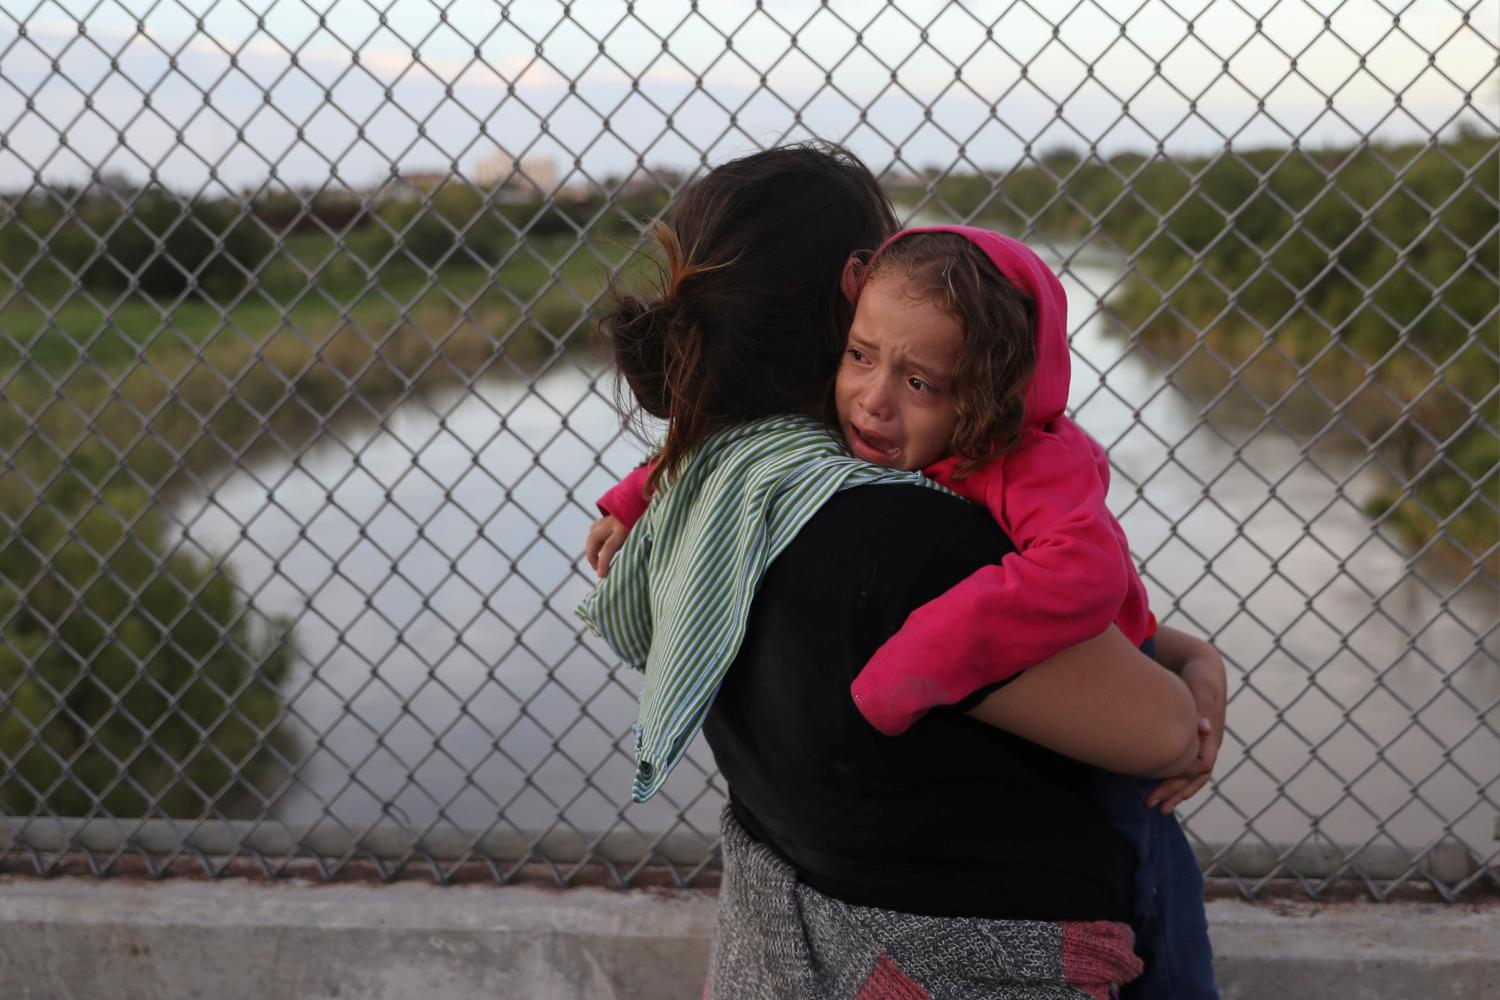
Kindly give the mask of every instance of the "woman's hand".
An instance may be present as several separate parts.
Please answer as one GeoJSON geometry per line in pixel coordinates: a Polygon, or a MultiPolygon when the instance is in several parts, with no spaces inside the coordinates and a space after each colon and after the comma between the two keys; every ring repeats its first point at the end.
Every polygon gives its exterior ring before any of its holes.
{"type": "Polygon", "coordinates": [[[1221,656],[1208,643],[1172,628],[1162,627],[1158,633],[1158,654],[1163,665],[1179,674],[1192,694],[1199,716],[1199,752],[1191,765],[1179,775],[1172,776],[1153,789],[1144,802],[1146,808],[1158,808],[1163,816],[1207,786],[1223,739],[1227,684],[1225,667],[1221,656]]]}
{"type": "Polygon", "coordinates": [[[586,557],[589,564],[601,579],[606,575],[613,556],[623,545],[628,535],[628,529],[616,517],[608,515],[594,522],[589,531],[586,544],[586,557]]]}

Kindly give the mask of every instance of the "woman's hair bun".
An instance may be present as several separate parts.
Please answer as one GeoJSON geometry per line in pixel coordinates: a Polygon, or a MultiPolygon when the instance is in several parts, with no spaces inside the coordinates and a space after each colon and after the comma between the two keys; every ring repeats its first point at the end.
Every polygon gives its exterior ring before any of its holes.
{"type": "Polygon", "coordinates": [[[833,146],[810,144],[775,148],[723,163],[682,190],[671,221],[650,227],[658,249],[659,281],[645,296],[618,292],[600,320],[600,333],[633,400],[621,408],[667,420],[667,433],[652,480],[673,473],[686,456],[711,434],[731,424],[773,414],[821,413],[827,404],[852,309],[841,290],[841,275],[850,254],[877,246],[894,227],[894,217],[874,177],[852,154],[833,146]]]}
{"type": "Polygon", "coordinates": [[[608,345],[619,375],[624,380],[640,409],[657,419],[667,419],[669,412],[667,381],[666,346],[669,336],[666,326],[672,319],[661,300],[651,301],[633,294],[624,294],[616,297],[609,312],[601,318],[599,326],[601,334],[608,345]]]}

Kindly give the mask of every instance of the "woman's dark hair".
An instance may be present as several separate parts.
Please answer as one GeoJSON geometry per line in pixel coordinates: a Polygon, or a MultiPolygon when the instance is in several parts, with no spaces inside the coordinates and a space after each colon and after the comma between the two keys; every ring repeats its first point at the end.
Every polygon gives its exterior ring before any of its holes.
{"type": "Polygon", "coordinates": [[[864,285],[878,278],[903,282],[905,295],[934,304],[957,320],[962,330],[962,345],[954,366],[953,396],[958,418],[949,450],[962,458],[955,475],[961,478],[986,461],[1017,447],[1025,416],[1025,400],[1037,361],[1036,304],[1030,295],[1005,277],[980,247],[957,233],[917,233],[897,239],[861,268],[864,285]]]}
{"type": "Polygon", "coordinates": [[[687,187],[670,221],[653,230],[662,252],[660,286],[647,295],[618,293],[598,329],[638,410],[667,421],[667,434],[651,483],[676,471],[683,459],[710,435],[734,423],[778,413],[824,413],[853,311],[839,287],[849,255],[877,247],[897,226],[891,207],[868,168],[853,153],[831,144],[811,143],[774,148],[724,163],[687,187]]]}

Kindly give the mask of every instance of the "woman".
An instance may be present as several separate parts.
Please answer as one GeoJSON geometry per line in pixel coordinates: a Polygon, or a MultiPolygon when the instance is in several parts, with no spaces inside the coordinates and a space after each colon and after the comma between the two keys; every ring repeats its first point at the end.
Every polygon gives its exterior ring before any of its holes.
{"type": "MultiPolygon", "coordinates": [[[[686,191],[671,227],[658,231],[667,257],[662,292],[650,300],[628,297],[600,325],[639,407],[668,423],[654,478],[665,488],[581,613],[626,661],[648,668],[637,743],[636,798],[653,795],[704,721],[732,795],[725,817],[725,879],[710,993],[727,996],[871,996],[920,987],[930,995],[1101,995],[1138,971],[1126,926],[1132,857],[1085,794],[1079,761],[1142,775],[1181,775],[1198,752],[1195,700],[1179,678],[1142,656],[1113,630],[963,704],[991,727],[954,712],[937,713],[900,738],[881,738],[858,717],[846,693],[854,672],[915,607],[1006,551],[1007,541],[979,512],[915,476],[853,461],[813,415],[824,414],[850,314],[838,282],[849,254],[874,247],[895,227],[891,212],[868,170],[840,149],[798,146],[749,156],[717,168],[686,191]],[[963,961],[942,961],[943,943],[960,939],[979,950],[963,961]]],[[[1203,651],[1181,634],[1169,633],[1178,653],[1203,651]]]]}

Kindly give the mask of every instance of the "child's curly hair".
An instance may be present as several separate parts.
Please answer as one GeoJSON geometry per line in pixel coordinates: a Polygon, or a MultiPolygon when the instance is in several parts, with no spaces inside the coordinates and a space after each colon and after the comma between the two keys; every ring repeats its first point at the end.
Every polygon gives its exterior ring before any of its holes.
{"type": "Polygon", "coordinates": [[[958,418],[949,450],[963,458],[954,474],[961,479],[985,462],[1017,447],[1025,417],[1025,398],[1037,361],[1035,301],[1003,275],[980,247],[954,232],[915,233],[898,239],[865,264],[854,262],[856,278],[864,285],[882,275],[902,280],[910,297],[934,303],[957,320],[962,328],[962,345],[954,369],[953,392],[958,418]]]}

